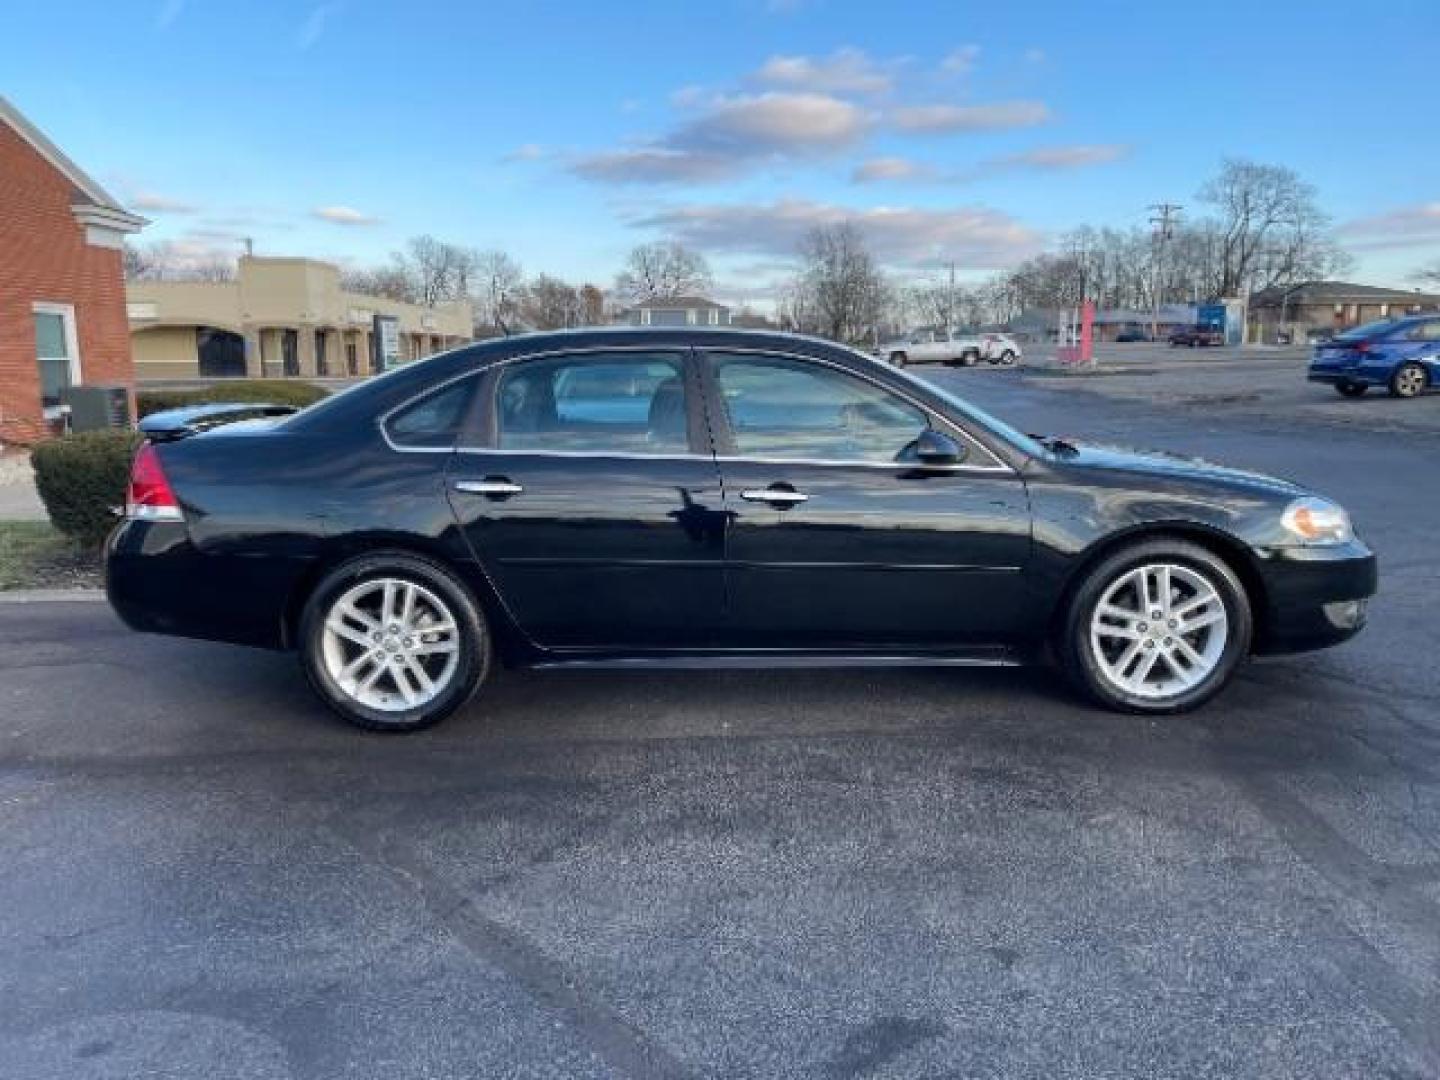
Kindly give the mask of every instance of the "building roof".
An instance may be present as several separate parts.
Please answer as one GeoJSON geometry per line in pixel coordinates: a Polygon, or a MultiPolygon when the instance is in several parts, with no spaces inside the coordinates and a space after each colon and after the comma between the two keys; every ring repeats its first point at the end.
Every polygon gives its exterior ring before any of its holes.
{"type": "Polygon", "coordinates": [[[1252,307],[1284,302],[1291,304],[1344,302],[1401,303],[1440,303],[1440,295],[1411,290],[1398,289],[1335,281],[1309,281],[1287,286],[1273,286],[1253,294],[1249,300],[1252,307]]]}
{"type": "Polygon", "coordinates": [[[727,306],[702,297],[690,296],[674,296],[670,297],[652,297],[634,304],[631,309],[672,310],[713,309],[728,310],[727,306]]]}
{"type": "Polygon", "coordinates": [[[0,94],[0,121],[9,126],[44,159],[71,182],[78,197],[77,210],[88,210],[85,220],[123,232],[135,232],[148,224],[147,219],[131,213],[116,199],[68,157],[4,97],[0,94]]]}

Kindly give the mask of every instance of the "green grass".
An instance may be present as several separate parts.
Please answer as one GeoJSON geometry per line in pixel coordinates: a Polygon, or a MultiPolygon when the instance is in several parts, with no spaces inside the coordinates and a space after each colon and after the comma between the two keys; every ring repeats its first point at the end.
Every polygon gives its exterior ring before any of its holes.
{"type": "Polygon", "coordinates": [[[47,522],[21,521],[0,521],[0,590],[95,587],[100,584],[100,564],[98,556],[84,552],[47,522]]]}

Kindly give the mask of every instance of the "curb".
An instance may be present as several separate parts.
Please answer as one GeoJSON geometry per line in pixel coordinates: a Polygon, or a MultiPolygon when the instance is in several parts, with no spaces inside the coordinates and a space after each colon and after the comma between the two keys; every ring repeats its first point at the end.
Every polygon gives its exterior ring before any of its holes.
{"type": "Polygon", "coordinates": [[[100,602],[105,600],[105,592],[100,589],[20,589],[0,591],[0,605],[7,604],[45,603],[50,602],[100,602]]]}

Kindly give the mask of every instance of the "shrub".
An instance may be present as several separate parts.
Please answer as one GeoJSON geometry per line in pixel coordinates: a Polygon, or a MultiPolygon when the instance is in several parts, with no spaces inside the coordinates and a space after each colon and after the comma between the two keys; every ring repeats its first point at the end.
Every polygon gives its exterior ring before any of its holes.
{"type": "Polygon", "coordinates": [[[161,411],[200,404],[222,402],[265,403],[303,407],[328,396],[328,390],[307,382],[284,380],[234,380],[191,389],[142,389],[137,394],[137,413],[142,417],[161,411]]]}
{"type": "Polygon", "coordinates": [[[38,491],[51,521],[56,528],[87,548],[98,549],[116,522],[111,508],[124,505],[132,460],[141,439],[138,433],[125,430],[103,430],[72,435],[40,444],[33,450],[31,459],[38,491]]]}

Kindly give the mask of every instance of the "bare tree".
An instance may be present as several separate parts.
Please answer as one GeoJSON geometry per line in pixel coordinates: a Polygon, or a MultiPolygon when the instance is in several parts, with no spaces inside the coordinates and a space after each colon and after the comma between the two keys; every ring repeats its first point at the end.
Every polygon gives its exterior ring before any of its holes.
{"type": "Polygon", "coordinates": [[[588,283],[580,287],[579,293],[581,325],[590,326],[603,325],[606,321],[606,300],[603,291],[597,286],[588,283]]]}
{"type": "Polygon", "coordinates": [[[1289,168],[1237,159],[1226,159],[1219,174],[1201,189],[1199,199],[1215,208],[1219,216],[1219,262],[1215,293],[1221,297],[1331,273],[1341,254],[1329,232],[1329,218],[1317,205],[1315,189],[1289,168]]]}
{"type": "Polygon", "coordinates": [[[234,280],[236,271],[234,258],[218,251],[165,241],[143,246],[126,245],[123,250],[123,269],[127,281],[161,281],[222,282],[234,280]]]}
{"type": "Polygon", "coordinates": [[[472,252],[470,278],[475,306],[475,321],[477,328],[497,329],[502,333],[508,333],[510,325],[514,322],[523,282],[523,276],[520,264],[503,251],[494,249],[472,252]]]}
{"type": "Polygon", "coordinates": [[[656,242],[635,247],[628,256],[625,267],[616,278],[615,290],[632,303],[655,298],[667,298],[706,293],[712,286],[712,278],[708,263],[703,255],[674,242],[656,242]]]}
{"type": "Polygon", "coordinates": [[[417,296],[413,281],[402,267],[393,263],[385,266],[344,270],[341,275],[341,284],[344,289],[365,295],[385,298],[403,302],[416,302],[417,296]]]}
{"type": "Polygon", "coordinates": [[[394,256],[393,260],[411,280],[417,302],[431,307],[440,302],[462,299],[468,295],[472,268],[473,253],[466,248],[439,240],[429,234],[412,238],[408,243],[405,251],[394,256]]]}
{"type": "Polygon", "coordinates": [[[889,290],[857,228],[850,221],[814,227],[801,244],[801,269],[782,306],[787,321],[796,329],[819,333],[834,340],[856,343],[873,337],[889,302],[889,290]]]}
{"type": "Polygon", "coordinates": [[[579,291],[562,280],[546,274],[540,274],[525,286],[519,307],[521,317],[532,327],[538,330],[570,328],[580,324],[583,312],[579,291]]]}

